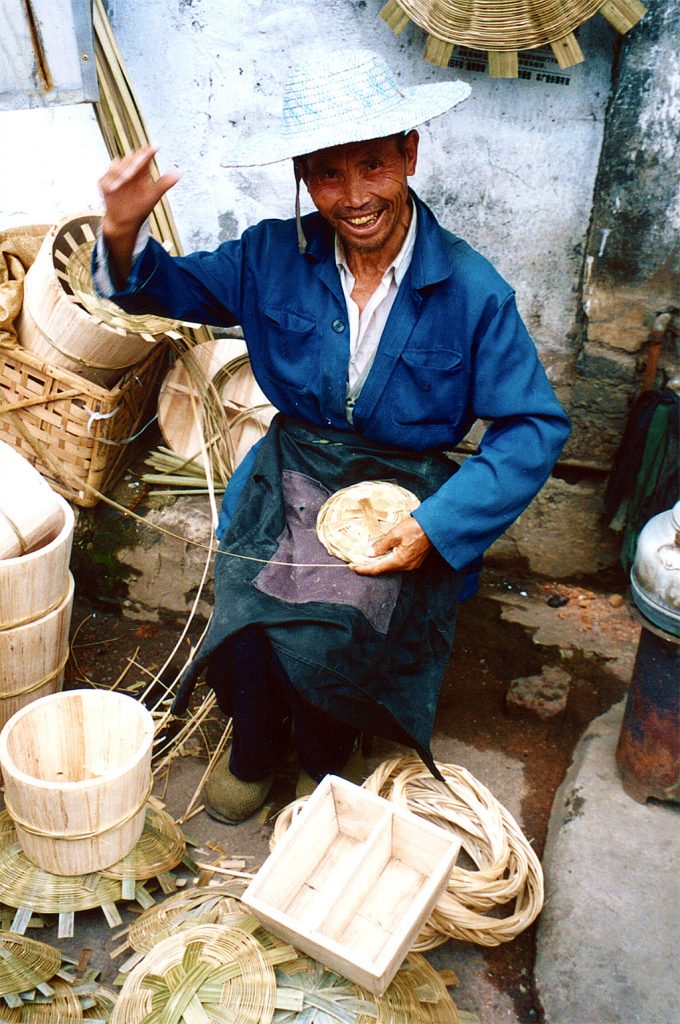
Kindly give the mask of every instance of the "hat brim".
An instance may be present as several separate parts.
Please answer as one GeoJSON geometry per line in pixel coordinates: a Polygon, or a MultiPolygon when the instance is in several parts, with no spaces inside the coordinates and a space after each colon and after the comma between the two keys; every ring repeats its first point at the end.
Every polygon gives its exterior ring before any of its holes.
{"type": "Polygon", "coordinates": [[[458,80],[451,82],[430,83],[401,89],[399,102],[387,110],[381,109],[374,114],[364,114],[360,122],[348,123],[346,119],[324,124],[304,134],[287,135],[273,129],[259,133],[239,141],[230,154],[220,161],[222,167],[239,167],[268,165],[327,148],[384,137],[410,129],[441,115],[469,97],[471,89],[468,84],[458,80]]]}

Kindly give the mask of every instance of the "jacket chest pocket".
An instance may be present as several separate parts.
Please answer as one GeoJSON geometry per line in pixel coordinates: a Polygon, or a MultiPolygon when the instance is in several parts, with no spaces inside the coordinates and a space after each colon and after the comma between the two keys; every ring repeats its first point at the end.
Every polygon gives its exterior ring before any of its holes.
{"type": "Polygon", "coordinates": [[[306,392],[318,385],[320,366],[320,352],[315,321],[308,317],[289,310],[270,308],[263,309],[266,341],[262,351],[262,372],[274,382],[300,392],[306,392]]]}
{"type": "Polygon", "coordinates": [[[453,423],[460,420],[466,405],[464,364],[462,354],[451,349],[431,348],[403,351],[397,363],[393,375],[395,404],[394,409],[395,422],[405,424],[453,423]]]}

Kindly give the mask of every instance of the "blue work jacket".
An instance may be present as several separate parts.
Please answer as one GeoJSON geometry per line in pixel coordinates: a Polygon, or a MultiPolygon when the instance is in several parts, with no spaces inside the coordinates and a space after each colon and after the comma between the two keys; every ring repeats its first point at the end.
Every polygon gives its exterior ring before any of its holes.
{"type": "MultiPolygon", "coordinates": [[[[515,520],[546,481],[568,435],[570,423],[555,396],[515,304],[514,293],[488,261],[461,239],[442,229],[428,207],[411,192],[418,211],[417,233],[411,264],[399,288],[371,368],[355,406],[351,428],[345,410],[349,348],[349,319],[334,254],[334,232],[317,212],[302,219],[308,246],[304,255],[298,249],[295,220],[265,220],[213,251],[172,258],[152,239],[138,259],[124,289],[110,297],[130,313],[152,312],[174,318],[220,326],[242,325],[255,378],[272,404],[286,415],[313,424],[326,425],[404,449],[449,451],[458,444],[478,417],[489,421],[479,452],[464,461],[459,471],[413,513],[438,552],[458,571],[470,565],[515,520]]],[[[245,459],[227,491],[232,498],[245,481],[254,460],[245,459]]]]}

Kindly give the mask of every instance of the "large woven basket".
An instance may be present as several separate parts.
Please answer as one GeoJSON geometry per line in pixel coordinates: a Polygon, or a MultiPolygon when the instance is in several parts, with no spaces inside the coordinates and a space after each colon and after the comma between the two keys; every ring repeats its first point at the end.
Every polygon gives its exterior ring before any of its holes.
{"type": "Polygon", "coordinates": [[[24,304],[16,327],[19,340],[23,346],[52,366],[62,367],[104,387],[112,387],[127,367],[135,365],[146,357],[151,346],[177,327],[176,322],[153,316],[130,316],[109,301],[96,296],[90,275],[89,263],[100,218],[98,214],[85,214],[61,221],[50,230],[44,240],[35,261],[28,270],[24,283],[24,304]]]}
{"type": "Polygon", "coordinates": [[[100,690],[75,690],[37,700],[11,717],[0,734],[0,762],[5,782],[5,804],[16,826],[18,840],[28,859],[42,869],[57,875],[80,875],[104,869],[125,857],[141,837],[151,782],[150,764],[154,722],[144,706],[126,695],[100,690]]]}

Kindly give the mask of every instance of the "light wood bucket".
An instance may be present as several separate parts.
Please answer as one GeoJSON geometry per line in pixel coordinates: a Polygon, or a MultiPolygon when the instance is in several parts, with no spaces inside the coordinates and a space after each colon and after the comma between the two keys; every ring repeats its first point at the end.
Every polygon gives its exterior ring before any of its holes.
{"type": "Polygon", "coordinates": [[[177,326],[176,322],[157,317],[130,317],[112,303],[95,295],[89,274],[89,260],[100,218],[97,214],[85,214],[60,222],[49,231],[24,279],[24,304],[16,326],[18,338],[22,345],[50,365],[62,367],[106,388],[112,387],[126,369],[145,358],[153,344],[177,326]]]}
{"type": "Polygon", "coordinates": [[[74,578],[68,573],[66,594],[57,608],[45,615],[13,629],[0,630],[0,727],[4,725],[15,713],[36,699],[55,692],[61,689],[69,650],[69,630],[74,592],[74,578]]]}
{"type": "Polygon", "coordinates": [[[65,603],[71,586],[68,573],[73,536],[75,518],[71,506],[60,495],[55,495],[60,519],[52,534],[42,546],[25,555],[13,558],[0,559],[0,631],[13,630],[49,614],[65,603]]]}
{"type": "Polygon", "coordinates": [[[44,543],[58,532],[63,520],[63,514],[56,494],[47,482],[33,466],[9,444],[0,440],[0,565],[4,559],[23,555],[44,543]]]}
{"type": "Polygon", "coordinates": [[[109,867],[129,854],[143,832],[146,805],[151,787],[151,759],[154,728],[150,712],[133,698],[106,690],[74,690],[45,697],[20,710],[6,724],[0,734],[0,767],[4,775],[6,808],[15,822],[18,840],[27,858],[40,868],[58,875],[88,874],[109,867]]]}

